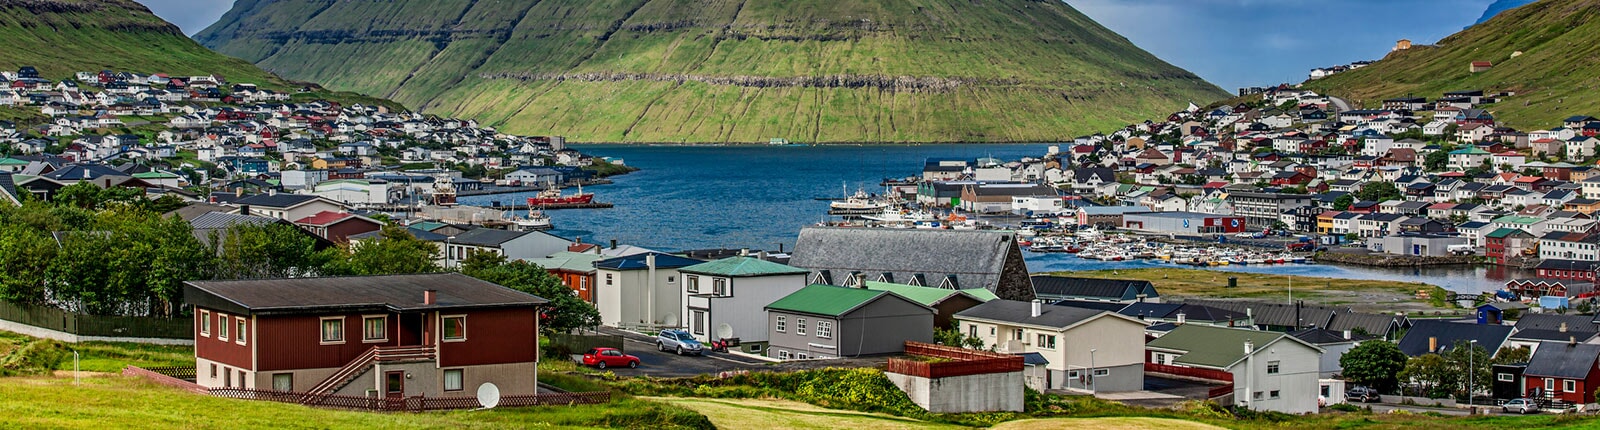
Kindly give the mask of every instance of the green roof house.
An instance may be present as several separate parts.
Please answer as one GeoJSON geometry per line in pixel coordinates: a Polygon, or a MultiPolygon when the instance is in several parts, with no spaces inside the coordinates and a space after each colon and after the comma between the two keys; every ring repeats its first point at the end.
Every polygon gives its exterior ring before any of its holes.
{"type": "Polygon", "coordinates": [[[530,262],[541,267],[562,280],[563,284],[572,289],[584,300],[593,303],[596,278],[595,262],[605,259],[606,257],[598,254],[563,251],[550,255],[543,259],[530,260],[530,262]]]}
{"type": "Polygon", "coordinates": [[[791,294],[806,286],[807,270],[748,256],[736,256],[693,265],[677,269],[682,277],[682,288],[685,324],[692,335],[702,341],[737,338],[746,352],[759,353],[761,343],[765,342],[769,333],[764,306],[791,294]]]}
{"type": "Polygon", "coordinates": [[[1159,372],[1216,379],[1226,378],[1234,387],[1233,402],[1255,409],[1297,414],[1318,412],[1319,365],[1324,349],[1283,333],[1190,324],[1185,324],[1146,344],[1152,364],[1165,367],[1159,372]]]}
{"type": "Polygon", "coordinates": [[[887,291],[935,309],[934,328],[950,328],[955,314],[972,307],[998,298],[994,293],[982,288],[957,290],[882,282],[866,281],[864,286],[870,290],[887,291]]]}
{"type": "Polygon", "coordinates": [[[765,306],[769,326],[767,356],[785,360],[851,357],[902,353],[905,341],[932,342],[935,309],[889,291],[818,285],[808,285],[765,306]]]}

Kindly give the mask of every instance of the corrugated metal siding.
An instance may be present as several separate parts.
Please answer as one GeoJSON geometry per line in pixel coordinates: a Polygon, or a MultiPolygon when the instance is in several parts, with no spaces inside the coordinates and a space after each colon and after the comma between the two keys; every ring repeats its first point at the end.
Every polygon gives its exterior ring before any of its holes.
{"type": "Polygon", "coordinates": [[[466,315],[466,341],[441,343],[440,357],[441,365],[445,367],[526,362],[537,361],[537,314],[533,308],[517,309],[498,309],[461,312],[466,315]]]}

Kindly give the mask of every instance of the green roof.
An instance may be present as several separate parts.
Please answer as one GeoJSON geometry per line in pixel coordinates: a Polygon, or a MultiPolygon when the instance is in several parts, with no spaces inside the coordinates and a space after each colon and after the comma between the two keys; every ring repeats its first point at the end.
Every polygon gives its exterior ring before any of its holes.
{"type": "Polygon", "coordinates": [[[958,290],[882,282],[868,281],[864,283],[867,289],[872,290],[891,292],[926,306],[932,306],[957,293],[965,293],[982,302],[999,298],[986,289],[981,288],[965,290],[958,290]]]}
{"type": "Polygon", "coordinates": [[[544,259],[538,260],[530,260],[530,262],[548,270],[564,270],[574,272],[595,272],[594,262],[608,258],[608,257],[597,254],[578,253],[566,251],[562,251],[551,255],[544,259]]]}
{"type": "Polygon", "coordinates": [[[26,165],[30,164],[30,162],[13,158],[5,157],[7,158],[0,158],[0,165],[26,165]]]}
{"type": "Polygon", "coordinates": [[[179,178],[179,176],[170,173],[162,172],[151,172],[137,173],[133,175],[134,178],[145,179],[160,179],[179,178]]]}
{"type": "Polygon", "coordinates": [[[1522,232],[1522,230],[1513,228],[1499,228],[1486,235],[1487,238],[1505,238],[1510,236],[1516,233],[1522,232]]]}
{"type": "Polygon", "coordinates": [[[789,311],[828,316],[839,316],[890,292],[873,290],[841,287],[826,285],[809,285],[768,305],[765,309],[789,311]]]}
{"type": "Polygon", "coordinates": [[[1456,150],[1450,152],[1450,154],[1477,155],[1489,154],[1489,152],[1475,146],[1456,150]]]}
{"type": "Polygon", "coordinates": [[[427,221],[413,224],[409,227],[425,231],[429,231],[430,232],[436,229],[446,226],[447,224],[439,222],[427,221]]]}
{"type": "Polygon", "coordinates": [[[744,277],[807,274],[808,270],[751,257],[743,256],[736,256],[680,268],[679,272],[702,274],[715,276],[744,277]]]}
{"type": "Polygon", "coordinates": [[[1219,369],[1225,369],[1245,358],[1244,345],[1247,340],[1257,348],[1263,347],[1288,335],[1283,333],[1258,331],[1246,329],[1228,328],[1191,324],[1185,324],[1146,344],[1148,348],[1185,351],[1183,355],[1174,360],[1175,364],[1205,367],[1219,369]]]}
{"type": "Polygon", "coordinates": [[[1536,224],[1544,220],[1543,218],[1527,216],[1521,216],[1509,215],[1493,219],[1491,222],[1496,223],[1502,223],[1525,224],[1529,225],[1536,224]]]}

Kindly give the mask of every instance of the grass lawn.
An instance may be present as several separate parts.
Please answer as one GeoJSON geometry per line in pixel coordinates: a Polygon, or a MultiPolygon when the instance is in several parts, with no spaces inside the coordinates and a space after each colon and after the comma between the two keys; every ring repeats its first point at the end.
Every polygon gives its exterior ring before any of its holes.
{"type": "Polygon", "coordinates": [[[1162,418],[1124,417],[1108,417],[1106,418],[1069,418],[1020,420],[1003,423],[992,428],[994,430],[1058,430],[1081,429],[1117,430],[1134,430],[1151,429],[1174,430],[1220,430],[1224,428],[1190,421],[1162,418]]]}
{"type": "Polygon", "coordinates": [[[194,366],[193,348],[189,346],[174,346],[104,342],[88,342],[73,344],[44,339],[38,339],[9,332],[0,331],[0,363],[9,362],[28,363],[12,370],[26,374],[46,372],[50,370],[73,370],[72,351],[79,353],[79,371],[117,373],[125,366],[132,365],[148,368],[194,366]],[[21,348],[32,343],[41,343],[33,348],[25,349],[21,348]],[[30,357],[13,357],[13,354],[26,354],[30,357]],[[40,368],[54,362],[50,369],[40,368]]]}
{"type": "Polygon", "coordinates": [[[880,429],[888,430],[905,429],[961,429],[967,427],[932,423],[889,415],[827,409],[805,403],[785,400],[755,399],[715,399],[663,397],[653,399],[692,410],[708,417],[719,429],[757,429],[761,428],[827,430],[880,429]]]}
{"type": "MultiPolygon", "coordinates": [[[[1288,301],[1291,278],[1283,275],[1175,268],[1164,268],[1063,272],[1058,274],[1066,276],[1113,279],[1138,279],[1152,282],[1164,298],[1241,298],[1288,301]],[[1234,288],[1227,287],[1229,277],[1237,277],[1239,286],[1234,288]]],[[[1433,309],[1429,302],[1415,298],[1418,290],[1433,290],[1438,287],[1422,283],[1373,280],[1362,280],[1293,276],[1292,281],[1294,299],[1323,304],[1340,304],[1365,309],[1394,310],[1405,309],[1410,310],[1433,309]]]]}

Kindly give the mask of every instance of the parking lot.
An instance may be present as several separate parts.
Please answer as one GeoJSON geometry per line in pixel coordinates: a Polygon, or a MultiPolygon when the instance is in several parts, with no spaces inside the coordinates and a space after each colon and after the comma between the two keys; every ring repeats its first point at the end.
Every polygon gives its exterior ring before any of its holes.
{"type": "Polygon", "coordinates": [[[608,369],[618,375],[627,376],[686,377],[732,371],[790,371],[829,367],[882,367],[888,357],[855,358],[779,362],[772,362],[731,354],[706,351],[703,356],[688,355],[680,356],[672,352],[661,352],[656,349],[654,338],[642,334],[609,328],[600,328],[601,334],[620,335],[624,338],[624,353],[640,358],[641,365],[637,369],[621,368],[608,369]]]}

